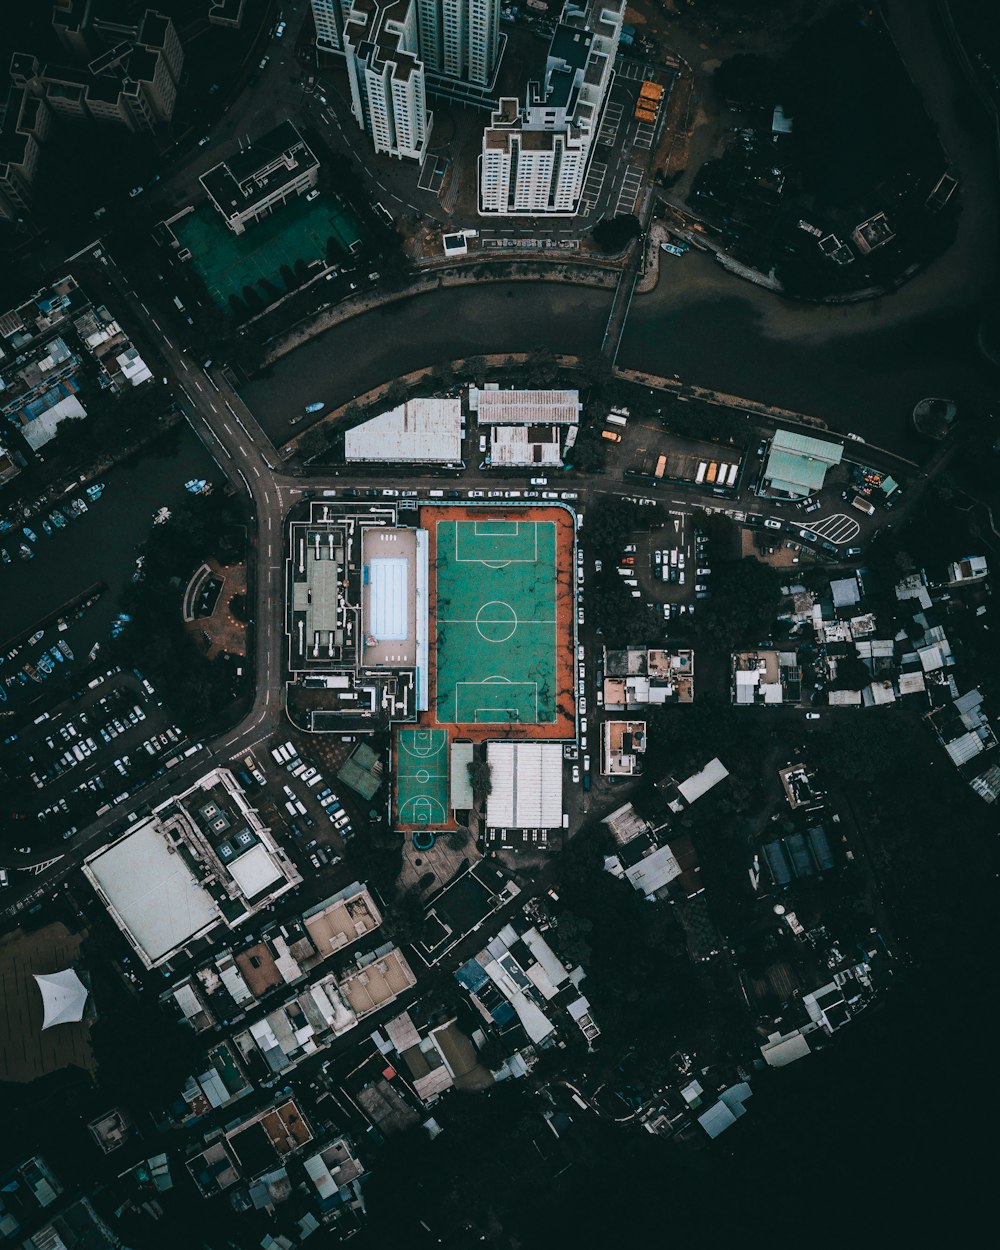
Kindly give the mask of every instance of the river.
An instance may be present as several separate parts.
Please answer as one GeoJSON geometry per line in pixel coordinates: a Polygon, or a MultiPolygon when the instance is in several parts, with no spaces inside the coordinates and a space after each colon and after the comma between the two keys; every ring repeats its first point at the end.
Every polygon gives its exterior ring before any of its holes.
{"type": "Polygon", "coordinates": [[[312,401],[334,408],[386,381],[415,370],[470,355],[529,351],[539,346],[558,352],[584,355],[598,351],[612,300],[611,292],[550,282],[508,282],[463,286],[407,298],[341,323],[287,356],[244,388],[244,398],[265,430],[278,442],[289,438],[291,421],[312,401]]]}
{"type": "MultiPolygon", "coordinates": [[[[4,679],[62,639],[73,649],[74,661],[57,665],[50,681],[81,668],[95,641],[107,648],[112,620],[121,609],[121,595],[135,569],[135,559],[149,531],[155,512],[161,507],[175,508],[185,497],[184,481],[197,477],[221,484],[221,472],[186,422],[142,452],[110,470],[102,480],[107,484],[100,500],[89,504],[87,513],[47,538],[41,527],[41,515],[28,522],[38,536],[34,560],[22,561],[16,554],[21,539],[20,526],[2,537],[2,544],[14,557],[0,569],[3,605],[0,617],[0,655],[5,656],[0,675],[4,679]],[[97,583],[104,583],[107,588],[96,605],[60,633],[54,623],[64,607],[97,583]],[[15,660],[5,659],[14,642],[51,619],[42,642],[24,649],[15,660]]],[[[0,703],[0,715],[17,711],[44,689],[30,680],[26,686],[6,687],[8,699],[0,703]]],[[[84,484],[71,497],[84,496],[84,484]]]]}

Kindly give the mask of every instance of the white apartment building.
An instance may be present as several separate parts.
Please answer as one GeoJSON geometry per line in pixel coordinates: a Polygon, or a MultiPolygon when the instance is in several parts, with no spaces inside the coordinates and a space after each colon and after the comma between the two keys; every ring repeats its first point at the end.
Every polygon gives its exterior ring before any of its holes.
{"type": "Polygon", "coordinates": [[[499,0],[418,0],[418,26],[419,54],[429,74],[449,79],[467,81],[486,88],[492,82],[499,51],[499,0]]]}
{"type": "Polygon", "coordinates": [[[417,0],[353,0],[344,32],[344,44],[352,101],[352,111],[360,127],[368,133],[376,150],[395,157],[424,161],[433,118],[427,109],[424,65],[417,55],[417,0]]]}
{"type": "Polygon", "coordinates": [[[502,98],[484,135],[480,166],[480,215],[574,215],[578,210],[613,71],[624,14],[625,0],[568,0],[551,42],[543,82],[529,81],[527,103],[522,111],[516,98],[502,98]]]}
{"type": "MultiPolygon", "coordinates": [[[[416,16],[416,37],[413,45],[404,49],[415,55],[429,75],[444,79],[469,82],[482,87],[490,86],[495,70],[501,43],[499,30],[500,0],[415,0],[416,16]]],[[[318,50],[332,53],[346,52],[345,30],[352,17],[352,0],[311,0],[318,50]]]]}
{"type": "Polygon", "coordinates": [[[343,32],[351,10],[351,0],[311,0],[311,4],[316,32],[316,45],[320,52],[338,53],[344,50],[343,32]]]}

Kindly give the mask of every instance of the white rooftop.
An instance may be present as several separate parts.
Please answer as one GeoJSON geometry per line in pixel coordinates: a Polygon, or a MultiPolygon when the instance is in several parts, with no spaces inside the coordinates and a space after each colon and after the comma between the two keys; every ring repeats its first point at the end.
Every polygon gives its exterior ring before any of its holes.
{"type": "Polygon", "coordinates": [[[479,391],[477,408],[479,424],[549,425],[553,424],[574,425],[579,422],[580,410],[579,392],[575,390],[487,390],[479,391]]]}
{"type": "Polygon", "coordinates": [[[717,757],[708,763],[704,768],[678,785],[678,790],[688,804],[692,803],[729,775],[728,771],[717,757]]]}
{"type": "Polygon", "coordinates": [[[215,902],[199,883],[179,853],[172,853],[154,821],[148,819],[86,861],[86,871],[102,892],[134,943],[152,964],[197,936],[211,929],[222,918],[215,902]]]}
{"type": "Polygon", "coordinates": [[[245,898],[252,899],[261,893],[284,875],[265,846],[259,842],[249,850],[226,865],[227,870],[238,886],[245,898]]]}
{"type": "Polygon", "coordinates": [[[412,400],[346,431],[345,436],[345,457],[348,462],[369,461],[427,463],[455,463],[461,460],[461,401],[457,399],[421,398],[412,400]]]}
{"type": "Polygon", "coordinates": [[[63,971],[49,974],[33,974],[42,997],[44,1008],[43,1030],[61,1024],[80,1021],[83,1016],[89,991],[72,968],[63,971]]]}
{"type": "Polygon", "coordinates": [[[487,758],[491,770],[492,790],[487,801],[487,826],[493,828],[519,828],[554,829],[562,825],[562,746],[557,743],[529,742],[489,742],[487,748],[487,758]]]}

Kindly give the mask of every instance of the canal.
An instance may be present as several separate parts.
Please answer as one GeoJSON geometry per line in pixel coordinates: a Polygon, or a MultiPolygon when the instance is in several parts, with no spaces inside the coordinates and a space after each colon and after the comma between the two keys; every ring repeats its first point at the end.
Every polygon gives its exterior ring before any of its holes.
{"type": "MultiPolygon", "coordinates": [[[[135,570],[135,560],[160,507],[176,508],[186,496],[184,482],[199,477],[220,485],[225,478],[186,422],[150,445],[145,451],[110,470],[103,479],[106,487],[100,500],[88,504],[88,511],[48,538],[42,531],[41,515],[27,522],[39,538],[31,545],[36,557],[24,562],[16,553],[22,539],[20,525],[0,537],[0,543],[14,558],[0,568],[0,653],[3,657],[0,676],[7,699],[0,702],[0,718],[20,709],[45,690],[33,681],[8,687],[7,678],[62,640],[74,653],[74,661],[57,664],[49,680],[54,681],[85,666],[87,654],[97,641],[107,649],[114,617],[121,611],[121,596],[135,570]],[[98,584],[107,587],[96,604],[64,631],[57,630],[56,621],[65,608],[98,584]],[[44,638],[12,659],[6,657],[14,644],[45,625],[44,638]]],[[[67,498],[86,498],[83,484],[67,498]]]]}
{"type": "Polygon", "coordinates": [[[406,373],[470,355],[530,351],[541,346],[552,351],[585,355],[599,349],[612,298],[611,292],[550,282],[489,283],[444,289],[425,295],[411,297],[343,322],[287,356],[245,387],[242,395],[264,429],[279,443],[290,437],[292,421],[312,402],[323,402],[328,409],[342,405],[365,391],[406,373]]]}

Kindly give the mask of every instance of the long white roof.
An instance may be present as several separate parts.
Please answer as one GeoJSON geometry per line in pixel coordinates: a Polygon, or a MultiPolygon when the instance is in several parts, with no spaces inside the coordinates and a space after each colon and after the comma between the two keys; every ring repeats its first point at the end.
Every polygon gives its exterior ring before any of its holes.
{"type": "Polygon", "coordinates": [[[461,460],[461,401],[456,398],[421,398],[415,399],[379,415],[345,432],[345,457],[347,461],[368,461],[430,463],[454,463],[461,460]]]}
{"type": "Polygon", "coordinates": [[[492,790],[487,801],[487,826],[493,828],[554,829],[562,825],[562,746],[557,743],[527,742],[489,742],[487,756],[491,771],[492,790]]]}
{"type": "Polygon", "coordinates": [[[545,425],[552,424],[573,425],[579,422],[581,406],[577,390],[482,390],[478,396],[478,420],[480,425],[499,424],[545,425]]]}

